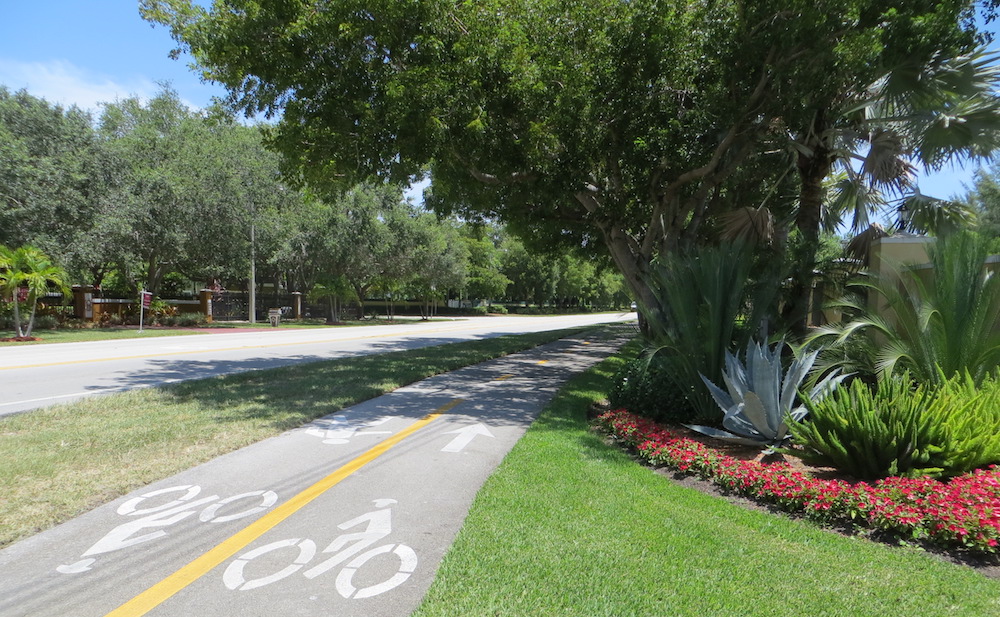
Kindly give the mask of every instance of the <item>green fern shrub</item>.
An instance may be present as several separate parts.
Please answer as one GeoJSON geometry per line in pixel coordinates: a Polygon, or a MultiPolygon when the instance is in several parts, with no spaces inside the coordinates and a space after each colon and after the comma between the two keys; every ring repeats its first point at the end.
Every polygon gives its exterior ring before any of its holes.
{"type": "Polygon", "coordinates": [[[677,424],[691,422],[700,418],[687,393],[680,391],[668,374],[661,358],[640,357],[629,362],[614,378],[614,384],[607,397],[612,408],[624,408],[633,413],[647,417],[660,422],[677,424]]]}
{"type": "Polygon", "coordinates": [[[978,389],[968,372],[945,380],[938,389],[922,385],[914,389],[908,373],[880,381],[875,391],[861,381],[854,381],[850,387],[839,389],[820,401],[803,400],[810,412],[807,419],[789,425],[794,440],[801,448],[783,450],[812,464],[834,467],[860,479],[870,480],[891,476],[915,477],[919,476],[948,477],[1000,462],[1000,381],[989,376],[978,389]]]}

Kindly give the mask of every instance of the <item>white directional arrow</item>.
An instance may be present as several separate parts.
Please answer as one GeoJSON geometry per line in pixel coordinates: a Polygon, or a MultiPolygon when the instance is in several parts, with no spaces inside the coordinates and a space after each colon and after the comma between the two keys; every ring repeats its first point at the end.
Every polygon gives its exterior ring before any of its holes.
{"type": "Polygon", "coordinates": [[[478,423],[473,425],[445,433],[446,434],[452,434],[456,433],[459,434],[440,451],[444,452],[459,452],[473,440],[477,435],[481,435],[493,438],[494,437],[484,424],[478,423]]]}

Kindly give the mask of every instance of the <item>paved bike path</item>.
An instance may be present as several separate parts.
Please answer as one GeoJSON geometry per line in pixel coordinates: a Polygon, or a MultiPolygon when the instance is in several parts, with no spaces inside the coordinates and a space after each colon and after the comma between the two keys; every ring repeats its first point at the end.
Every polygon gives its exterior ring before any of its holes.
{"type": "Polygon", "coordinates": [[[402,616],[410,614],[428,589],[440,561],[460,527],[477,491],[564,381],[610,354],[624,341],[620,336],[592,332],[419,382],[212,461],[127,495],[65,524],[0,551],[0,616],[239,616],[272,615],[402,616]]]}

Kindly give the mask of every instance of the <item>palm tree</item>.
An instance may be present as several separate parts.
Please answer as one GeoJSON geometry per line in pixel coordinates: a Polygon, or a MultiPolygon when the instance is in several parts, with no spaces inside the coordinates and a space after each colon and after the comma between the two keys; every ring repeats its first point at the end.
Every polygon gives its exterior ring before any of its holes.
{"type": "Polygon", "coordinates": [[[33,328],[38,299],[48,293],[50,286],[55,286],[68,296],[69,290],[66,281],[68,277],[64,271],[52,262],[50,258],[37,248],[30,246],[24,246],[12,250],[0,244],[0,296],[12,299],[14,321],[15,337],[30,337],[33,328]],[[18,294],[21,289],[26,289],[27,293],[25,302],[30,306],[30,315],[26,327],[22,327],[18,294]]]}
{"type": "Polygon", "coordinates": [[[922,195],[913,180],[916,164],[933,171],[960,160],[989,157],[1000,145],[1000,98],[995,93],[1000,85],[1000,69],[997,55],[980,50],[970,54],[948,58],[937,55],[925,63],[900,66],[887,73],[866,91],[844,101],[840,110],[816,114],[808,128],[791,141],[801,182],[794,225],[804,237],[807,253],[799,256],[795,281],[797,288],[784,316],[795,323],[806,315],[816,257],[807,252],[822,228],[834,230],[850,215],[855,232],[868,226],[869,216],[881,209],[906,209],[910,223],[919,229],[960,227],[972,217],[969,206],[922,195]],[[836,172],[831,192],[822,186],[836,172]]]}

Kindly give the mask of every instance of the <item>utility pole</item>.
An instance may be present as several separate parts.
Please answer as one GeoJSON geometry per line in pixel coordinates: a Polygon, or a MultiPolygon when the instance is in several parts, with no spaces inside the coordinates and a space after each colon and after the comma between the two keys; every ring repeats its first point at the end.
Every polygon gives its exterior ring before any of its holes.
{"type": "Polygon", "coordinates": [[[256,324],[256,283],[255,260],[255,214],[253,204],[251,204],[250,209],[251,214],[250,229],[250,270],[249,293],[249,323],[256,324]]]}

